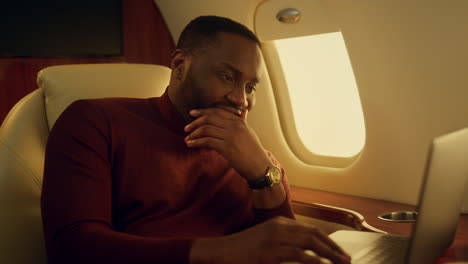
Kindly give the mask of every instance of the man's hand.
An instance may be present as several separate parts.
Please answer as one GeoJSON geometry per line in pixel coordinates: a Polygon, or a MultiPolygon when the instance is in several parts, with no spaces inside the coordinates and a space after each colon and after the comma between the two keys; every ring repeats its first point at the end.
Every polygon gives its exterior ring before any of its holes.
{"type": "Polygon", "coordinates": [[[278,264],[292,261],[305,264],[312,263],[325,263],[322,258],[326,258],[336,264],[346,264],[350,263],[350,257],[335,243],[324,233],[315,227],[305,223],[301,223],[291,219],[282,217],[275,218],[238,233],[218,238],[212,238],[195,240],[190,253],[190,263],[195,264],[209,263],[230,264],[278,264]],[[305,250],[311,250],[317,254],[316,256],[305,253],[305,250]]]}
{"type": "Polygon", "coordinates": [[[263,175],[272,163],[268,156],[265,152],[257,136],[253,130],[242,117],[222,108],[207,108],[205,109],[199,109],[190,111],[190,115],[196,119],[185,127],[185,131],[190,133],[185,140],[188,147],[207,147],[215,150],[227,159],[232,167],[243,177],[249,180],[253,180],[263,175]]]}

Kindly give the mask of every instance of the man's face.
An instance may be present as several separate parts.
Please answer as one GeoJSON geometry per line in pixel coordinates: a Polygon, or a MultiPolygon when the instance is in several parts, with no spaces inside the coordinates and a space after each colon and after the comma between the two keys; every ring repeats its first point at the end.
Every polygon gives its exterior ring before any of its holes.
{"type": "Polygon", "coordinates": [[[255,42],[240,35],[220,32],[214,45],[210,46],[203,50],[190,56],[190,61],[188,69],[184,79],[181,84],[184,95],[186,107],[190,109],[197,109],[214,107],[221,108],[239,116],[245,120],[248,112],[255,105],[255,92],[259,77],[261,61],[261,54],[260,50],[255,42]]]}

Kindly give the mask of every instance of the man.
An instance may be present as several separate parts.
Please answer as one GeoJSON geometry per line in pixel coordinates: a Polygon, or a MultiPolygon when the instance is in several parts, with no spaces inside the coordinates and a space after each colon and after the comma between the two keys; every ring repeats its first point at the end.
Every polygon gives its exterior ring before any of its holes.
{"type": "Polygon", "coordinates": [[[295,221],[289,202],[287,181],[283,170],[271,154],[265,151],[253,130],[247,125],[247,115],[255,103],[255,91],[260,78],[261,54],[260,43],[254,34],[244,26],[226,18],[208,16],[195,19],[184,29],[172,58],[172,73],[168,88],[162,97],[146,99],[114,98],[77,101],[68,107],[54,125],[47,144],[42,200],[42,211],[49,263],[280,263],[284,261],[297,261],[303,263],[318,263],[319,258],[303,253],[306,248],[337,263],[349,263],[349,257],[325,235],[315,228],[295,221]]]}

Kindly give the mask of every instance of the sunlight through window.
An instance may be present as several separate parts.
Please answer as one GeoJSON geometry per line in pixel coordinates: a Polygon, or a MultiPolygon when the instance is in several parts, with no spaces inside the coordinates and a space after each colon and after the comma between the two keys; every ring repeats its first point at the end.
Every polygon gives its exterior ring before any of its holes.
{"type": "Polygon", "coordinates": [[[309,151],[320,155],[340,157],[348,157],[358,154],[363,148],[365,141],[365,128],[361,104],[357,87],[352,68],[341,32],[330,33],[310,36],[276,40],[275,44],[277,48],[281,64],[286,80],[289,92],[295,124],[300,138],[309,151]]]}

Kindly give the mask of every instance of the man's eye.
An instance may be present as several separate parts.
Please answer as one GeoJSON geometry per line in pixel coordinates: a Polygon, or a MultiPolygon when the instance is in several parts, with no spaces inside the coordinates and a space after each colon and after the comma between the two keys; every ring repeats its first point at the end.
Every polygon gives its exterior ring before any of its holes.
{"type": "Polygon", "coordinates": [[[232,82],[233,80],[234,79],[230,76],[226,74],[220,73],[219,75],[218,73],[218,77],[226,81],[232,82]]]}
{"type": "Polygon", "coordinates": [[[256,86],[252,85],[248,85],[250,86],[247,86],[247,92],[250,93],[254,93],[256,90],[256,86]]]}

